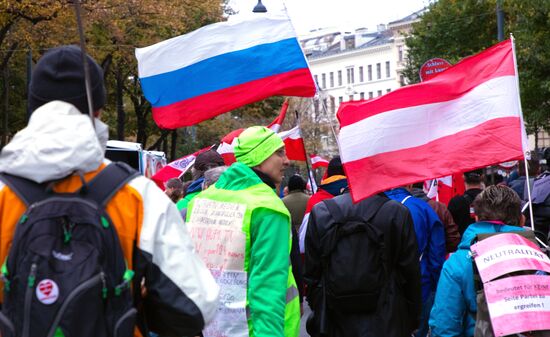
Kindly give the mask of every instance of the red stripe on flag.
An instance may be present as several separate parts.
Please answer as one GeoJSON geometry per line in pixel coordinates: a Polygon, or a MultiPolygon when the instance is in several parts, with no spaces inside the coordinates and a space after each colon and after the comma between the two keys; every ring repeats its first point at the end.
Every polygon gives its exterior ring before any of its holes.
{"type": "Polygon", "coordinates": [[[351,187],[351,193],[354,201],[358,201],[376,193],[392,188],[424,180],[430,178],[446,176],[458,170],[466,171],[500,162],[519,159],[523,157],[521,138],[520,117],[506,117],[491,120],[470,129],[448,136],[440,138],[421,146],[377,154],[369,157],[345,163],[344,168],[351,187]]]}
{"type": "Polygon", "coordinates": [[[153,117],[158,126],[165,129],[173,129],[185,126],[191,126],[242,106],[251,103],[276,95],[310,97],[314,96],[315,92],[315,87],[308,67],[289,72],[264,78],[259,80],[248,82],[243,84],[196,97],[162,107],[153,108],[153,117]],[[207,111],[200,113],[196,113],[196,111],[207,111]]]}
{"type": "Polygon", "coordinates": [[[459,98],[481,84],[491,79],[504,76],[515,75],[515,69],[512,55],[511,40],[506,40],[489,48],[482,52],[464,59],[449,69],[430,80],[414,85],[403,87],[373,100],[344,103],[340,107],[337,114],[341,127],[352,124],[371,116],[387,111],[428,104],[448,101],[459,98]],[[360,108],[364,106],[369,108],[360,108]]]}

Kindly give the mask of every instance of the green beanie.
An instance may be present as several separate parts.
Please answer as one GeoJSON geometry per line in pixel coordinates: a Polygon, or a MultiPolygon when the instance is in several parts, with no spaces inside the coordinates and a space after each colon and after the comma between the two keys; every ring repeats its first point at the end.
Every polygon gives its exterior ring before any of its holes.
{"type": "Polygon", "coordinates": [[[237,139],[237,143],[234,148],[234,154],[237,161],[246,165],[249,167],[254,167],[259,165],[272,155],[276,151],[285,146],[282,140],[275,132],[266,127],[260,126],[254,126],[248,128],[241,133],[237,139]]]}

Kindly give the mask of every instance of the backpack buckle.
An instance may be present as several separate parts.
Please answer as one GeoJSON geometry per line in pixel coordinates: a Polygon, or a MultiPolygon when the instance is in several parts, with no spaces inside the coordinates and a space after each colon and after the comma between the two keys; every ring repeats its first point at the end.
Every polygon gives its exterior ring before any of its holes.
{"type": "Polygon", "coordinates": [[[120,296],[123,290],[129,288],[131,280],[133,279],[135,273],[133,270],[127,269],[126,270],[123,276],[123,282],[114,288],[115,296],[120,296]]]}

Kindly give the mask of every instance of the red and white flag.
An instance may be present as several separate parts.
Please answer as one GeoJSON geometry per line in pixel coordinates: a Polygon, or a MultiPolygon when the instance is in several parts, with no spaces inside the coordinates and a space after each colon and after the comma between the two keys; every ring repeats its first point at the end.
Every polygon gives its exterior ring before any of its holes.
{"type": "Polygon", "coordinates": [[[301,135],[299,125],[287,131],[281,132],[279,134],[285,145],[286,154],[289,160],[306,161],[306,156],[304,143],[301,135]]]}
{"type": "Polygon", "coordinates": [[[171,162],[165,166],[154,175],[150,178],[163,190],[165,189],[164,183],[172,178],[178,178],[182,176],[188,169],[192,167],[194,163],[196,158],[199,154],[209,150],[214,146],[210,146],[197,151],[192,154],[187,155],[176,160],[171,162]]]}
{"type": "Polygon", "coordinates": [[[274,121],[270,123],[267,127],[273,131],[277,133],[280,129],[283,123],[286,116],[286,111],[287,113],[289,103],[287,98],[282,105],[280,113],[274,121]]]}
{"type": "Polygon", "coordinates": [[[236,143],[238,136],[244,131],[244,127],[233,131],[223,137],[218,148],[217,147],[217,152],[221,155],[224,161],[225,165],[229,166],[236,161],[234,153],[234,147],[236,143]]]}
{"type": "Polygon", "coordinates": [[[329,161],[325,159],[318,155],[314,154],[310,154],[310,158],[313,170],[314,169],[316,169],[320,167],[328,167],[329,161]]]}
{"type": "MultiPolygon", "coordinates": [[[[221,155],[226,165],[229,166],[236,161],[234,154],[234,147],[236,143],[236,140],[240,134],[244,131],[244,127],[233,131],[223,137],[218,148],[217,147],[217,152],[221,155]]],[[[288,101],[286,99],[281,108],[280,114],[266,127],[270,128],[273,131],[277,133],[279,131],[282,124],[286,116],[286,113],[288,109],[288,101]]]]}
{"type": "Polygon", "coordinates": [[[467,58],[430,80],[414,85],[404,87],[368,102],[350,102],[342,105],[337,113],[341,128],[339,137],[340,152],[354,201],[358,201],[376,193],[392,188],[437,177],[447,176],[455,172],[462,172],[497,163],[522,158],[527,145],[519,99],[518,81],[515,64],[512,40],[506,40],[476,55],[467,58]]]}

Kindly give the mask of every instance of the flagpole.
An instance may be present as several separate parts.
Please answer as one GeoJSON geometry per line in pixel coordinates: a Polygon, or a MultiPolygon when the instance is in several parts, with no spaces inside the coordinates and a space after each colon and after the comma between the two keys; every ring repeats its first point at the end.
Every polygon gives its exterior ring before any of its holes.
{"type": "MultiPolygon", "coordinates": [[[[521,130],[522,144],[526,145],[524,141],[524,125],[522,108],[521,104],[519,80],[519,74],[517,65],[517,61],[515,49],[515,40],[512,34],[510,34],[510,37],[512,45],[512,51],[514,63],[517,90],[518,94],[518,105],[520,113],[521,130]]],[[[524,152],[524,161],[526,180],[528,198],[529,210],[531,228],[534,232],[534,217],[533,212],[531,192],[528,163],[526,158],[531,155],[529,155],[529,150],[523,147],[524,152]]]]}
{"type": "MultiPolygon", "coordinates": [[[[313,182],[312,179],[312,173],[309,166],[308,159],[308,155],[305,147],[305,143],[306,142],[302,141],[303,148],[305,156],[306,156],[305,161],[307,170],[308,178],[313,193],[316,193],[316,190],[314,190],[314,186],[316,186],[316,182],[313,182]]],[[[300,130],[300,135],[301,133],[300,120],[298,111],[296,110],[295,109],[295,114],[298,126],[300,130]]]]}

